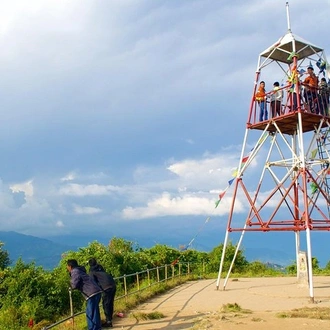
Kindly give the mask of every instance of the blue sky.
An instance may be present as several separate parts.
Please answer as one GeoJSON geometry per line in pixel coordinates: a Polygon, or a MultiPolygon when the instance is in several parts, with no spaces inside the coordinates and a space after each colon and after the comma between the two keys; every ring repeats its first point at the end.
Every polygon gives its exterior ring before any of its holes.
{"type": "MultiPolygon", "coordinates": [[[[186,244],[197,234],[195,246],[199,249],[222,243],[230,201],[231,191],[215,211],[214,204],[238,163],[242,144],[259,53],[272,44],[287,31],[285,1],[271,0],[263,1],[173,0],[76,0],[0,1],[0,93],[1,115],[0,146],[2,158],[0,165],[0,230],[10,230],[42,237],[54,237],[67,234],[92,238],[119,236],[139,240],[143,237],[158,243],[186,244]],[[212,220],[199,232],[208,215],[212,220]]],[[[291,0],[290,5],[292,32],[321,47],[327,47],[327,24],[330,1],[291,0]]]]}

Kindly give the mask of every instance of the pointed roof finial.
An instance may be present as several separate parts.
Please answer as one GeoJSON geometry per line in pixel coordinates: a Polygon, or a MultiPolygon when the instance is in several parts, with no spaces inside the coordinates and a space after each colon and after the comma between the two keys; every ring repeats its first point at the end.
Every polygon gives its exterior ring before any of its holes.
{"type": "Polygon", "coordinates": [[[287,0],[286,4],[287,20],[288,27],[288,31],[291,32],[290,20],[289,7],[289,3],[287,0]]]}

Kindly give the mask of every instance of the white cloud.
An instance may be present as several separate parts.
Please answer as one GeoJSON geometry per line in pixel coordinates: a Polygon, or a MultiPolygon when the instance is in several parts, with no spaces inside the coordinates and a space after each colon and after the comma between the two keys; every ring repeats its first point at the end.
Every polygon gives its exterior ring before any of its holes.
{"type": "Polygon", "coordinates": [[[69,173],[60,179],[62,181],[71,181],[75,179],[76,178],[76,174],[73,172],[71,172],[69,173]]]}
{"type": "Polygon", "coordinates": [[[122,213],[124,218],[129,219],[136,219],[156,217],[163,216],[175,215],[200,214],[204,214],[210,210],[212,205],[211,201],[206,198],[191,196],[187,195],[182,197],[173,197],[167,193],[163,193],[159,198],[149,201],[145,207],[139,207],[135,208],[129,207],[125,208],[122,213]]]}
{"type": "Polygon", "coordinates": [[[178,176],[178,180],[182,181],[185,186],[190,188],[210,190],[226,188],[225,187],[227,183],[231,178],[235,168],[237,167],[239,159],[239,153],[236,151],[228,150],[227,152],[214,155],[207,155],[200,159],[188,159],[172,163],[167,169],[178,176]]]}
{"type": "Polygon", "coordinates": [[[118,188],[114,186],[109,185],[105,186],[96,184],[85,185],[77,184],[69,184],[60,188],[59,192],[61,195],[76,196],[82,197],[87,196],[104,196],[109,195],[113,192],[118,191],[118,188]]]}
{"type": "Polygon", "coordinates": [[[34,193],[33,180],[30,180],[22,183],[12,184],[10,187],[13,193],[23,192],[24,193],[26,198],[30,198],[33,197],[34,193]]]}
{"type": "Polygon", "coordinates": [[[193,145],[195,143],[193,139],[186,139],[185,142],[191,145],[193,145]]]}
{"type": "Polygon", "coordinates": [[[77,205],[73,205],[73,209],[75,214],[84,215],[91,215],[100,213],[103,211],[99,208],[93,207],[89,207],[77,205]]]}
{"type": "MultiPolygon", "coordinates": [[[[123,219],[135,219],[133,220],[148,218],[154,218],[166,216],[201,215],[199,216],[215,215],[220,216],[228,213],[230,203],[230,199],[224,199],[221,203],[221,207],[215,208],[215,202],[217,198],[216,196],[213,200],[210,196],[207,197],[202,194],[198,195],[185,194],[181,196],[173,196],[168,193],[164,193],[158,198],[156,198],[148,202],[146,206],[140,207],[126,207],[122,212],[123,219]]],[[[236,209],[239,213],[243,208],[239,201],[237,201],[236,209]]]]}
{"type": "Polygon", "coordinates": [[[63,228],[61,227],[65,227],[63,222],[59,220],[59,221],[56,222],[56,227],[63,228]]]}
{"type": "MultiPolygon", "coordinates": [[[[89,230],[88,215],[100,219],[107,216],[129,219],[146,219],[169,216],[196,215],[203,217],[212,213],[222,215],[228,212],[231,193],[231,189],[214,212],[214,205],[219,193],[225,189],[239,160],[246,119],[248,114],[258,54],[287,32],[285,4],[279,5],[278,0],[241,2],[237,0],[152,1],[122,0],[118,1],[34,0],[28,1],[14,0],[0,3],[0,67],[2,74],[0,89],[3,113],[0,141],[3,158],[0,172],[4,183],[0,183],[0,215],[3,219],[0,229],[54,231],[63,228],[89,230]],[[276,16],[277,20],[269,20],[270,10],[276,16]]],[[[311,7],[306,0],[290,6],[293,32],[324,47],[325,33],[310,28],[305,23],[310,14],[317,23],[325,21],[324,1],[316,0],[311,7]]],[[[255,159],[250,168],[256,170],[260,166],[255,159]]],[[[243,210],[240,195],[237,202],[238,210],[243,210]]],[[[244,179],[249,180],[248,172],[244,179]]]]}

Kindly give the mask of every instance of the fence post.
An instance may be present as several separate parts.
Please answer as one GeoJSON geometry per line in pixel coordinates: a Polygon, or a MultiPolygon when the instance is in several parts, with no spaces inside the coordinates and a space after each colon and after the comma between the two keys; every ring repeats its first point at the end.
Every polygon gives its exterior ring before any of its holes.
{"type": "Polygon", "coordinates": [[[171,264],[172,272],[172,279],[174,279],[175,270],[174,267],[176,266],[172,265],[171,264]]]}
{"type": "Polygon", "coordinates": [[[165,263],[165,280],[166,282],[168,277],[167,276],[167,266],[165,263]]]}
{"type": "Polygon", "coordinates": [[[124,274],[124,285],[125,299],[127,302],[127,287],[126,278],[126,274],[124,274]]]}
{"type": "Polygon", "coordinates": [[[187,268],[187,273],[190,274],[190,264],[188,261],[187,268]]]}
{"type": "Polygon", "coordinates": [[[179,264],[179,276],[181,276],[181,266],[182,266],[180,262],[179,264]]]}
{"type": "Polygon", "coordinates": [[[160,281],[159,273],[159,269],[158,265],[156,269],[157,275],[157,283],[161,282],[160,281]]]}
{"type": "Polygon", "coordinates": [[[139,273],[137,271],[136,276],[137,286],[137,290],[140,291],[139,277],[139,273]]]}
{"type": "Polygon", "coordinates": [[[69,293],[70,309],[70,314],[72,318],[71,319],[72,327],[74,330],[74,315],[73,308],[72,293],[72,289],[73,288],[69,287],[69,293]]]}
{"type": "Polygon", "coordinates": [[[150,272],[148,268],[147,270],[148,284],[149,288],[151,286],[150,279],[150,272]]]}

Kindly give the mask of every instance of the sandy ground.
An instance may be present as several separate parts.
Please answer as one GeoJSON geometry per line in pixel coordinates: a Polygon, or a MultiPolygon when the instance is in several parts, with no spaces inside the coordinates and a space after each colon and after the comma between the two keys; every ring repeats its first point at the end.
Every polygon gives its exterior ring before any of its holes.
{"type": "Polygon", "coordinates": [[[222,329],[231,330],[235,329],[256,330],[266,329],[271,330],[279,330],[330,329],[330,320],[320,320],[304,318],[280,318],[276,315],[280,312],[302,307],[330,307],[330,277],[321,276],[313,279],[313,291],[314,303],[311,302],[309,288],[298,285],[296,278],[241,278],[237,280],[229,280],[225,292],[222,288],[224,281],[220,282],[219,290],[216,289],[216,280],[201,280],[189,282],[156,297],[141,305],[123,318],[114,318],[114,328],[126,330],[131,329],[141,330],[166,329],[222,329]],[[138,312],[148,313],[158,311],[166,316],[159,320],[137,320],[131,315],[138,312]],[[229,303],[237,303],[241,308],[250,310],[250,313],[236,313],[225,314],[221,312],[222,306],[229,303]]]}

